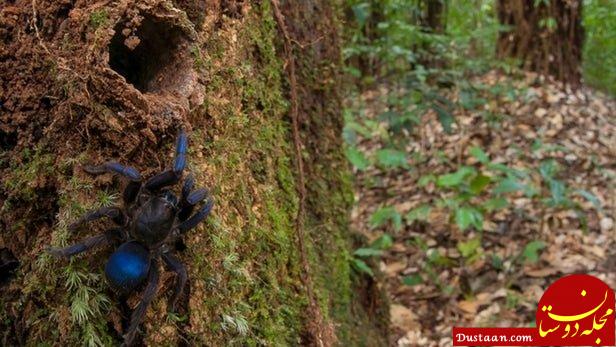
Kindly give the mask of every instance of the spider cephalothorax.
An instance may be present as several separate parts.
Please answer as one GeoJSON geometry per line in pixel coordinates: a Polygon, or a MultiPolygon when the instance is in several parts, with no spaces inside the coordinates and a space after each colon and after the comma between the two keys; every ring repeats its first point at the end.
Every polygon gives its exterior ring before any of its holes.
{"type": "Polygon", "coordinates": [[[140,173],[134,168],[114,162],[110,162],[97,166],[87,166],[83,169],[90,174],[116,173],[130,180],[123,193],[123,207],[105,207],[88,213],[69,226],[69,230],[75,230],[84,223],[104,217],[112,219],[118,226],[100,235],[87,238],[76,244],[65,248],[53,248],[49,251],[56,256],[69,257],[98,246],[122,243],[110,256],[105,267],[105,275],[110,286],[116,291],[124,295],[136,290],[146,282],[142,300],[132,313],[129,327],[124,336],[126,346],[131,344],[148,306],[154,297],[158,283],[158,262],[161,258],[168,268],[177,274],[174,292],[170,300],[170,309],[175,311],[175,305],[185,286],[187,278],[186,269],[171,252],[176,241],[188,230],[193,228],[207,216],[211,210],[213,203],[206,189],[193,190],[194,180],[192,174],[185,180],[179,200],[169,187],[179,182],[186,164],[187,136],[182,129],[177,137],[175,160],[173,167],[142,182],[140,173]],[[191,215],[195,206],[202,201],[206,201],[195,214],[191,215]]]}

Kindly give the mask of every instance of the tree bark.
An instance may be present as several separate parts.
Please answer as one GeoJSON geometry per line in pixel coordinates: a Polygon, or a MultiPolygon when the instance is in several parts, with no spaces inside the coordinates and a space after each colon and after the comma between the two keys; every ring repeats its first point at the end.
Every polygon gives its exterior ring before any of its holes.
{"type": "Polygon", "coordinates": [[[100,222],[71,234],[66,226],[88,210],[104,204],[119,204],[117,195],[126,183],[108,175],[93,177],[81,170],[84,165],[113,159],[138,168],[146,178],[170,166],[174,135],[180,126],[189,130],[189,168],[199,186],[210,188],[215,201],[214,212],[205,223],[187,234],[175,253],[188,268],[188,290],[180,300],[178,316],[167,316],[167,294],[174,284],[173,274],[161,268],[161,285],[139,333],[146,345],[294,345],[298,343],[327,346],[335,343],[376,345],[386,343],[386,309],[372,308],[378,291],[356,295],[364,280],[352,272],[348,260],[352,243],[348,225],[348,209],[353,200],[349,172],[341,148],[340,79],[338,75],[340,56],[338,10],[333,1],[221,1],[159,0],[107,2],[40,0],[15,0],[0,6],[0,232],[1,270],[13,274],[0,285],[0,345],[35,345],[43,342],[54,345],[118,345],[130,312],[141,298],[139,292],[130,296],[125,306],[100,275],[112,248],[92,251],[69,262],[54,259],[45,253],[46,247],[64,245],[104,231],[110,225],[100,222]]]}
{"type": "Polygon", "coordinates": [[[511,27],[510,31],[502,32],[499,36],[497,44],[497,56],[502,59],[511,58],[519,59],[523,68],[552,76],[561,81],[577,86],[580,82],[583,35],[582,18],[582,0],[546,0],[542,1],[530,0],[499,0],[497,6],[497,12],[500,23],[511,27]]]}
{"type": "Polygon", "coordinates": [[[424,26],[431,29],[431,32],[440,34],[444,33],[446,26],[446,0],[425,0],[425,6],[424,15],[422,21],[424,26]]]}

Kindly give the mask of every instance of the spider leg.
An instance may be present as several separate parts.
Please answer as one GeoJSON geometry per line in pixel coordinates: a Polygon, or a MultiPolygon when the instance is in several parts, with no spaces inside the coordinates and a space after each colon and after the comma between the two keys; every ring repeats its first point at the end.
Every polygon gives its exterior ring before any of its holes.
{"type": "Polygon", "coordinates": [[[108,244],[115,240],[120,238],[120,229],[111,229],[104,233],[91,237],[84,239],[78,243],[64,248],[48,248],[48,252],[57,257],[62,257],[69,258],[75,255],[96,247],[108,244]]]}
{"type": "Polygon", "coordinates": [[[181,202],[181,208],[178,215],[179,220],[183,222],[189,217],[193,210],[196,204],[204,200],[209,194],[207,189],[202,188],[191,192],[186,196],[183,194],[181,202]]]}
{"type": "Polygon", "coordinates": [[[185,200],[193,189],[194,185],[194,180],[195,182],[194,176],[191,172],[187,177],[184,183],[181,196],[183,201],[185,200]]]}
{"type": "Polygon", "coordinates": [[[213,206],[213,201],[210,197],[206,202],[197,212],[185,221],[178,226],[178,230],[183,233],[195,227],[204,219],[208,216],[213,206]]]}
{"type": "Polygon", "coordinates": [[[135,201],[135,197],[136,198],[140,188],[141,188],[142,183],[139,181],[132,181],[130,182],[129,182],[124,190],[123,195],[123,199],[125,203],[125,204],[129,204],[135,201]]]}
{"type": "Polygon", "coordinates": [[[108,162],[101,165],[85,165],[83,170],[91,174],[97,174],[95,175],[106,173],[116,173],[125,177],[133,181],[137,182],[141,180],[141,176],[138,170],[132,167],[122,165],[116,162],[108,162]]]}
{"type": "Polygon", "coordinates": [[[165,252],[162,256],[165,263],[172,271],[176,273],[177,277],[176,279],[174,291],[169,301],[169,312],[175,312],[177,302],[183,291],[185,287],[187,279],[187,272],[185,266],[173,255],[165,252]]]}
{"type": "Polygon", "coordinates": [[[172,170],[168,169],[150,178],[145,184],[146,188],[151,191],[157,190],[163,187],[175,184],[179,181],[180,177],[172,170]]]}
{"type": "Polygon", "coordinates": [[[188,144],[188,137],[182,128],[177,137],[176,143],[175,158],[173,168],[164,171],[154,176],[147,181],[145,185],[148,190],[157,190],[165,186],[176,184],[180,179],[183,171],[186,165],[186,155],[188,144]]]}
{"type": "Polygon", "coordinates": [[[121,346],[131,346],[137,332],[139,326],[143,320],[147,309],[149,305],[154,298],[155,297],[159,279],[158,266],[158,261],[154,258],[151,262],[147,285],[142,295],[142,299],[131,315],[129,328],[124,336],[124,342],[121,346]]]}
{"type": "Polygon", "coordinates": [[[79,226],[87,222],[90,222],[104,217],[108,217],[112,219],[117,225],[122,225],[124,221],[124,215],[118,207],[103,207],[96,210],[88,212],[83,216],[73,223],[69,225],[68,229],[72,231],[76,230],[79,226]]]}
{"type": "Polygon", "coordinates": [[[186,165],[186,157],[188,145],[188,137],[184,130],[180,129],[177,137],[176,144],[176,148],[174,164],[173,171],[180,176],[186,165]]]}

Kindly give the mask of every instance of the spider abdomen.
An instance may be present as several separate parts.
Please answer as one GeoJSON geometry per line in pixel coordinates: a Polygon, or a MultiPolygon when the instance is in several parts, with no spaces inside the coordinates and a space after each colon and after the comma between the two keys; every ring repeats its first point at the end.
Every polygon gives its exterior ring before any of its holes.
{"type": "Polygon", "coordinates": [[[110,257],[105,268],[105,275],[112,288],[121,292],[127,292],[131,291],[140,285],[144,281],[148,274],[151,258],[147,249],[136,241],[123,243],[110,257]]]}

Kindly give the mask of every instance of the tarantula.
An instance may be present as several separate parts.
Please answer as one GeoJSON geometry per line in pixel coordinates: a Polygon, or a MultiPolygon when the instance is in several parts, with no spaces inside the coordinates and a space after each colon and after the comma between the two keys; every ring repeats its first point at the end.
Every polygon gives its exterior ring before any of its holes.
{"type": "Polygon", "coordinates": [[[176,241],[185,233],[207,217],[214,204],[206,189],[193,190],[195,178],[191,175],[185,180],[179,200],[168,187],[179,182],[186,164],[186,156],[188,137],[184,131],[180,130],[177,138],[174,164],[172,169],[165,170],[142,183],[141,175],[135,168],[111,162],[96,166],[85,166],[84,170],[91,174],[115,173],[130,180],[123,192],[123,207],[104,207],[86,214],[69,226],[69,230],[73,231],[83,224],[104,217],[110,218],[117,226],[100,235],[87,238],[76,244],[65,248],[52,248],[48,251],[55,256],[68,258],[98,246],[122,243],[110,256],[105,267],[105,277],[113,290],[124,296],[136,290],[147,280],[141,301],[131,315],[130,324],[124,336],[124,345],[131,345],[148,306],[155,296],[159,279],[158,264],[160,258],[177,276],[174,287],[174,292],[170,299],[170,310],[175,312],[175,306],[186,284],[187,274],[185,267],[172,253],[176,241]],[[205,201],[195,214],[191,215],[196,204],[205,201]]]}

